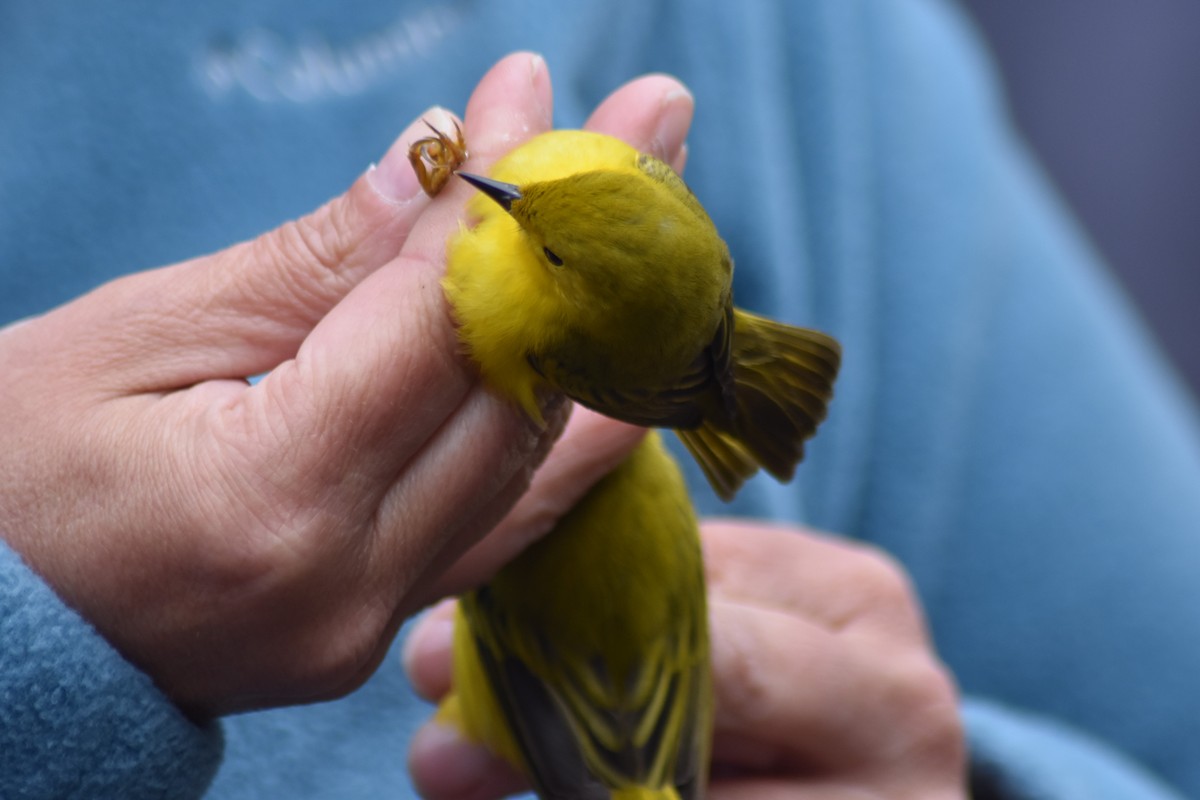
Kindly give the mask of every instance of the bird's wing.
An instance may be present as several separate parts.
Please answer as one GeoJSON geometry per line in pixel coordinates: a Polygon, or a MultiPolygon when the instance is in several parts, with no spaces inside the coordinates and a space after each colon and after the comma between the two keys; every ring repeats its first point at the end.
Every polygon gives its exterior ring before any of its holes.
{"type": "Polygon", "coordinates": [[[612,387],[599,385],[582,365],[548,355],[527,354],[527,361],[536,372],[561,391],[581,404],[608,416],[642,427],[693,428],[701,422],[703,412],[699,400],[712,390],[714,382],[710,357],[707,350],[700,354],[683,375],[664,387],[612,387]]]}
{"type": "Polygon", "coordinates": [[[613,787],[675,787],[682,800],[696,800],[704,789],[711,710],[708,664],[704,657],[706,631],[684,624],[645,653],[637,674],[617,686],[602,653],[561,653],[550,639],[511,620],[493,603],[486,587],[463,598],[481,661],[538,793],[541,798],[608,798],[613,787]]]}

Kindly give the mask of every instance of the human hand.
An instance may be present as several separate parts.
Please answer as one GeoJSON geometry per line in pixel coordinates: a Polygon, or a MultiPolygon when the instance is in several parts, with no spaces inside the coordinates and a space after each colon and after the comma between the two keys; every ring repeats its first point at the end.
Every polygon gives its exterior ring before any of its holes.
{"type": "MultiPolygon", "coordinates": [[[[339,696],[358,686],[377,666],[404,617],[511,550],[503,531],[461,566],[447,569],[520,498],[566,414],[561,405],[548,432],[536,430],[513,407],[487,393],[462,358],[440,287],[444,245],[472,188],[452,184],[432,202],[419,191],[405,152],[411,140],[429,133],[420,120],[348,192],[303,219],[214,255],[114,281],[61,308],[0,331],[0,533],[53,588],[187,711],[204,715],[339,696]],[[253,387],[244,377],[267,372],[253,387]]],[[[545,64],[529,55],[506,58],[485,76],[470,100],[463,124],[477,173],[508,149],[550,126],[551,91],[545,64]]],[[[678,162],[692,104],[673,80],[650,76],[620,89],[596,111],[589,125],[678,162]]],[[[584,415],[568,432],[561,453],[550,457],[537,486],[585,486],[608,470],[632,444],[637,432],[584,415]]],[[[534,522],[571,496],[547,499],[535,492],[522,506],[534,522]]],[[[429,120],[447,130],[452,121],[433,112],[429,120]]],[[[512,536],[528,536],[538,525],[526,525],[512,536]]]]}
{"type": "MultiPolygon", "coordinates": [[[[716,709],[712,775],[708,796],[714,800],[762,800],[796,796],[816,800],[906,800],[960,800],[966,797],[965,748],[953,682],[933,652],[918,603],[901,568],[880,553],[857,544],[790,529],[733,521],[713,521],[702,526],[709,585],[716,709]]],[[[410,752],[410,769],[420,792],[434,800],[489,800],[526,788],[521,778],[504,762],[434,721],[417,733],[410,752]]],[[[405,664],[416,689],[436,701],[450,690],[451,603],[442,604],[418,625],[405,646],[405,664]]]]}

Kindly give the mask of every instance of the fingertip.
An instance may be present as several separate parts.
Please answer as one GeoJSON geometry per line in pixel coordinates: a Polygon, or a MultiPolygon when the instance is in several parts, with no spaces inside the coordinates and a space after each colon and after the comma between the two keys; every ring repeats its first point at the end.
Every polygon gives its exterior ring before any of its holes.
{"type": "Polygon", "coordinates": [[[673,166],[681,167],[686,138],[693,117],[695,105],[693,95],[681,81],[667,74],[649,74],[633,80],[614,91],[594,111],[585,126],[589,129],[615,136],[673,166]]]}
{"type": "Polygon", "coordinates": [[[543,56],[536,53],[529,53],[530,78],[537,109],[540,116],[540,123],[545,129],[552,126],[553,93],[548,66],[543,56]]]}
{"type": "Polygon", "coordinates": [[[688,160],[689,150],[688,144],[685,141],[674,160],[669,163],[677,174],[682,175],[685,169],[688,160]]]}
{"type": "MultiPolygon", "coordinates": [[[[532,137],[550,128],[552,116],[552,90],[548,68],[542,56],[529,52],[518,52],[501,59],[480,79],[467,104],[462,126],[468,157],[464,170],[486,175],[495,160],[532,137]]],[[[465,202],[476,192],[462,180],[449,182],[406,244],[407,252],[421,260],[438,264],[443,263],[446,240],[452,225],[457,225],[465,202]]]]}
{"type": "Polygon", "coordinates": [[[683,84],[668,78],[673,85],[666,89],[662,96],[659,117],[651,144],[651,154],[671,165],[679,158],[685,147],[686,139],[694,114],[695,105],[693,96],[683,84]]]}
{"type": "Polygon", "coordinates": [[[550,127],[552,116],[552,89],[548,67],[540,55],[529,52],[517,52],[503,58],[484,75],[469,100],[466,113],[467,139],[473,155],[478,154],[490,161],[526,139],[550,127]]]}
{"type": "Polygon", "coordinates": [[[423,615],[414,625],[403,644],[401,655],[401,663],[413,687],[421,697],[433,701],[439,700],[450,691],[453,642],[455,604],[453,600],[446,600],[439,603],[423,615]]]}
{"type": "Polygon", "coordinates": [[[404,205],[426,197],[417,179],[416,171],[409,159],[409,150],[413,143],[432,134],[434,130],[452,135],[460,123],[456,116],[445,108],[434,106],[419,115],[395,140],[379,163],[371,167],[366,174],[366,181],[376,193],[387,202],[394,205],[404,205]]]}
{"type": "Polygon", "coordinates": [[[419,793],[430,800],[492,800],[527,788],[528,784],[512,766],[482,746],[466,741],[456,729],[435,721],[426,724],[416,732],[410,744],[408,760],[410,775],[419,793]]]}

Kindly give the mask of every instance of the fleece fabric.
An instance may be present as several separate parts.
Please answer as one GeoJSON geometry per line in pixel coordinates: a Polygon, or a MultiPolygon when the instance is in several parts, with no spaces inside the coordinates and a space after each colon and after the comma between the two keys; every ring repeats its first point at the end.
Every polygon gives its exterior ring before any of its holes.
{"type": "MultiPolygon", "coordinates": [[[[720,507],[690,470],[701,510],[788,519],[864,540],[889,550],[911,570],[939,648],[962,686],[978,797],[1149,800],[1200,795],[1197,607],[1200,599],[1200,443],[1193,406],[1016,136],[979,40],[951,3],[934,0],[812,0],[785,2],[373,0],[351,5],[320,0],[213,0],[187,4],[9,3],[0,10],[0,324],[43,311],[119,275],[223,248],[310,210],[348,186],[418,112],[435,103],[461,110],[474,83],[497,58],[517,48],[541,51],[552,69],[559,126],[578,126],[603,95],[633,76],[656,69],[680,76],[697,96],[687,178],[712,215],[737,260],[735,298],[752,310],[830,331],[845,344],[845,364],[830,417],[793,485],[755,480],[732,507],[720,507]]],[[[425,714],[392,657],[361,690],[336,702],[236,716],[200,727],[185,717],[9,550],[0,549],[0,797],[381,797],[412,793],[404,768],[406,738],[425,714]]]]}

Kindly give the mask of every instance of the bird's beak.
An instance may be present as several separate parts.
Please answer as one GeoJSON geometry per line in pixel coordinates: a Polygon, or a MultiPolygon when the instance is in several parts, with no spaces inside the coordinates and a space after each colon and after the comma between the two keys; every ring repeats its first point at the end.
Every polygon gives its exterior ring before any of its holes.
{"type": "Polygon", "coordinates": [[[513,184],[502,182],[465,172],[456,172],[456,174],[492,199],[507,211],[511,210],[512,204],[522,198],[519,187],[513,184]]]}

